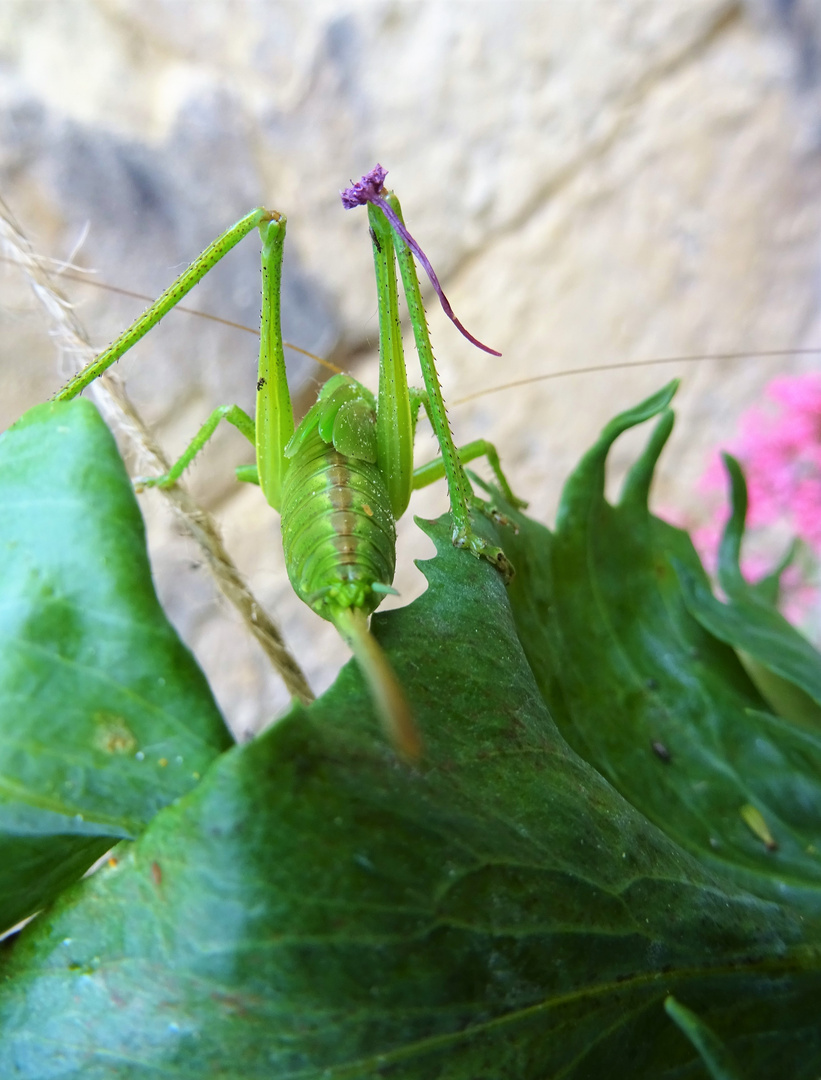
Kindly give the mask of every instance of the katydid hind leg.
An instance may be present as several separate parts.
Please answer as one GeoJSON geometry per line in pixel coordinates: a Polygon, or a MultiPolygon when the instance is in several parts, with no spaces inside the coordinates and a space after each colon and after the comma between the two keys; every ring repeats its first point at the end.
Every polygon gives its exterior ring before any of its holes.
{"type": "Polygon", "coordinates": [[[262,242],[262,301],[256,419],[252,418],[237,405],[221,406],[213,411],[179,459],[165,475],[151,478],[139,478],[134,482],[138,489],[154,486],[167,488],[177,482],[214,433],[220,421],[224,419],[246,436],[256,450],[255,466],[241,467],[239,479],[259,484],[270,505],[277,509],[280,505],[282,477],[286,465],[284,450],[293,433],[294,423],[284,359],[280,312],[281,270],[286,221],[283,214],[258,221],[262,242]]]}
{"type": "MultiPolygon", "coordinates": [[[[686,365],[761,360],[807,356],[818,356],[821,352],[821,346],[811,347],[761,350],[748,350],[719,353],[687,354],[657,357],[612,363],[605,362],[580,368],[560,368],[512,381],[482,387],[448,403],[452,407],[458,407],[483,397],[490,397],[507,392],[526,391],[530,386],[546,381],[576,379],[614,371],[624,371],[651,366],[686,365]]],[[[84,287],[94,289],[108,289],[145,301],[152,300],[146,295],[65,271],[63,275],[65,279],[79,281],[84,287]]],[[[222,318],[213,313],[191,309],[180,305],[178,309],[199,320],[209,320],[253,334],[258,332],[254,327],[241,325],[222,318]]],[[[341,370],[327,360],[286,341],[285,347],[294,349],[337,373],[341,370]]],[[[75,393],[55,395],[55,397],[71,397],[80,392],[76,389],[75,393]]],[[[409,392],[412,398],[415,393],[425,394],[410,387],[409,392]]],[[[92,360],[95,365],[104,353],[92,360]]],[[[96,375],[88,379],[84,385],[91,382],[96,375]]]]}
{"type": "MultiPolygon", "coordinates": [[[[502,549],[486,540],[472,527],[473,493],[461,463],[452,435],[433,354],[428,327],[412,253],[401,236],[393,229],[393,239],[426,392],[426,408],[441,451],[444,471],[448,486],[453,522],[453,544],[491,562],[509,581],[513,574],[513,568],[502,549]]],[[[391,193],[387,199],[401,221],[401,209],[395,196],[391,193]]]]}
{"type": "Polygon", "coordinates": [[[285,450],[294,433],[294,418],[286,372],[281,325],[281,282],[286,220],[281,216],[277,219],[260,223],[262,280],[262,303],[255,422],[256,460],[259,484],[269,504],[278,511],[281,507],[283,479],[287,466],[285,450]]]}
{"type": "Polygon", "coordinates": [[[379,330],[379,381],[376,411],[378,462],[387,484],[394,518],[399,519],[407,508],[412,489],[413,445],[415,418],[408,386],[400,318],[392,230],[383,213],[373,206],[368,206],[369,229],[373,244],[374,263],[377,291],[379,330]]]}
{"type": "Polygon", "coordinates": [[[71,400],[126,353],[187,295],[190,290],[235,246],[255,228],[259,228],[262,240],[262,305],[256,421],[236,405],[221,406],[214,410],[177,461],[166,474],[156,477],[140,477],[135,480],[136,488],[173,486],[208,441],[223,418],[236,427],[256,446],[256,476],[245,476],[261,485],[271,505],[278,507],[284,461],[284,448],[293,433],[293,416],[285,369],[280,319],[281,269],[286,222],[284,215],[257,207],[219,236],[189,266],[112,344],[71,379],[55,397],[59,400],[71,400]]]}
{"type": "MultiPolygon", "coordinates": [[[[459,457],[463,466],[481,457],[487,458],[502,496],[508,504],[516,509],[526,509],[528,503],[514,494],[500,464],[498,454],[494,446],[486,440],[478,439],[458,449],[459,457]]],[[[414,470],[414,490],[420,490],[442,479],[445,475],[443,458],[437,457],[414,470]]],[[[474,494],[472,504],[480,512],[498,525],[509,526],[511,522],[504,512],[474,494]]],[[[499,567],[509,580],[515,570],[504,566],[499,567]]]]}
{"type": "Polygon", "coordinates": [[[269,222],[278,222],[281,216],[277,212],[258,207],[243,217],[213,241],[159,297],[106,349],[99,354],[79,372],[54,396],[55,400],[71,400],[126,353],[184,298],[191,289],[234,247],[255,228],[269,222]]]}

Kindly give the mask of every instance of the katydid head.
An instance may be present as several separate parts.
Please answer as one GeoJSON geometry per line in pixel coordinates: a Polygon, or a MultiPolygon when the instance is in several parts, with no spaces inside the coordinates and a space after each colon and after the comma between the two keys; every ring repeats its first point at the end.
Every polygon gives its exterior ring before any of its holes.
{"type": "Polygon", "coordinates": [[[398,201],[393,193],[384,190],[384,180],[388,171],[378,164],[369,172],[364,174],[358,182],[353,182],[350,187],[340,192],[344,208],[349,209],[369,203],[379,207],[388,219],[393,229],[398,242],[403,242],[413,253],[425,271],[439,298],[443,311],[465,337],[473,344],[492,355],[501,356],[501,353],[483,344],[469,332],[455,315],[429,260],[419,245],[407,230],[402,219],[398,201]]]}

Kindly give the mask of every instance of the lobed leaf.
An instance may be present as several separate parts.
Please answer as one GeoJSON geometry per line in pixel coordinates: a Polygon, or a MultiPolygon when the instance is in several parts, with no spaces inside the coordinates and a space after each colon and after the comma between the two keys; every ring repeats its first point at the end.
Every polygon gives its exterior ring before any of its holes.
{"type": "Polygon", "coordinates": [[[49,901],[119,839],[136,836],[161,808],[190,789],[207,766],[231,741],[204,678],[164,616],[154,593],[145,547],[143,523],[114,440],[89,402],[37,406],[0,437],[0,844],[0,928],[7,927],[49,901]]]}
{"type": "Polygon", "coordinates": [[[685,849],[758,894],[789,902],[816,916],[821,913],[821,730],[810,731],[772,713],[732,649],[697,622],[687,609],[688,596],[709,594],[708,581],[687,534],[651,516],[646,504],[655,463],[672,428],[673,416],[666,408],[672,386],[609,424],[566,484],[554,534],[510,510],[521,532],[506,545],[510,556],[523,570],[514,582],[510,596],[522,643],[550,710],[569,743],[646,816],[685,849]],[[647,447],[629,474],[618,507],[609,506],[604,497],[605,462],[611,445],[622,432],[662,411],[647,447]],[[750,807],[769,831],[752,829],[750,807]],[[679,579],[690,581],[686,598],[679,579]]]}

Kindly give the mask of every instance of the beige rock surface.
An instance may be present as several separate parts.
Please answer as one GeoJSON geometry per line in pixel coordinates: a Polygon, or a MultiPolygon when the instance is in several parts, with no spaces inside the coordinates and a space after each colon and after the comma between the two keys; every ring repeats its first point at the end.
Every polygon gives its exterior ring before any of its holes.
{"type": "MultiPolygon", "coordinates": [[[[661,356],[784,349],[810,343],[817,304],[819,158],[793,93],[781,44],[733,0],[583,0],[548,2],[304,3],[165,0],[5,0],[0,6],[0,191],[41,252],[95,269],[99,280],[154,295],[214,236],[249,207],[263,201],[288,213],[286,337],[350,367],[375,386],[375,304],[364,214],[342,212],[337,190],[379,160],[389,169],[413,232],[427,250],[461,319],[479,336],[504,352],[501,361],[469,347],[430,302],[429,313],[445,391],[459,441],[485,436],[496,442],[514,484],[549,521],[564,477],[606,420],[677,374],[683,377],[678,426],[658,485],[657,504],[698,506],[693,484],[711,447],[730,436],[738,416],[775,372],[814,367],[816,358],[745,359],[626,369],[624,363],[661,356]],[[461,405],[458,399],[495,385],[595,365],[614,368],[517,387],[461,405]]],[[[120,365],[130,390],[174,454],[214,405],[230,401],[252,408],[256,348],[252,336],[175,314],[120,365]]],[[[250,732],[285,705],[284,694],[236,620],[217,601],[194,549],[173,544],[175,529],[154,493],[143,497],[158,554],[157,581],[176,623],[205,666],[236,731],[250,732]]],[[[192,488],[219,513],[229,546],[286,633],[317,689],[327,684],[346,652],[335,636],[295,600],[283,575],[276,517],[255,490],[235,488],[230,470],[248,457],[240,439],[228,431],[192,472],[192,488]]],[[[0,416],[3,426],[60,382],[46,322],[12,270],[0,273],[2,334],[0,416]]],[[[194,293],[193,304],[252,326],[258,321],[258,256],[250,239],[194,293]]],[[[96,342],[103,345],[136,314],[140,304],[72,283],[71,292],[96,342]]],[[[406,597],[421,586],[410,559],[426,550],[411,524],[401,535],[399,585],[406,597]]],[[[413,511],[429,515],[446,509],[446,494],[437,487],[414,502],[413,511]]],[[[311,382],[315,369],[300,361],[293,376],[311,382]]],[[[436,447],[423,431],[419,457],[432,456],[436,447]]],[[[615,460],[623,465],[635,443],[626,439],[615,460]]]]}

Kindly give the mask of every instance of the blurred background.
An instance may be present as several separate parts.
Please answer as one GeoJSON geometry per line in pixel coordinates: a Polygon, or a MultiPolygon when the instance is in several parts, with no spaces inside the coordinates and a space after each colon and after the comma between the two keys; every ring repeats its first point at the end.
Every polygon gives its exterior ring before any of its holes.
{"type": "MultiPolygon", "coordinates": [[[[563,479],[609,417],[681,375],[677,426],[658,478],[654,503],[698,524],[703,508],[696,482],[709,456],[775,374],[816,370],[819,360],[790,350],[821,345],[818,311],[821,222],[821,1],[813,0],[435,0],[431,2],[224,0],[6,0],[0,3],[0,194],[39,253],[93,270],[88,279],[155,296],[217,233],[261,202],[288,214],[284,336],[376,385],[376,304],[365,212],[343,212],[338,191],[380,161],[401,199],[409,227],[433,261],[457,314],[473,333],[504,353],[500,361],[469,346],[429,299],[428,310],[446,398],[459,443],[482,436],[495,441],[515,491],[530,499],[534,515],[550,523],[563,479]],[[612,369],[524,384],[459,405],[462,397],[510,382],[593,366],[612,369]],[[658,357],[730,353],[741,357],[633,368],[623,365],[658,357]],[[769,361],[749,354],[784,349],[769,361]]],[[[235,402],[252,411],[257,347],[252,334],[175,312],[118,366],[130,392],[170,455],[176,455],[215,405],[235,402]]],[[[212,588],[195,547],[184,541],[158,494],[140,497],[150,528],[158,588],[180,632],[199,657],[237,734],[248,734],[286,707],[287,696],[254,642],[212,588]]],[[[277,518],[257,490],[234,483],[233,467],[251,459],[241,437],[226,429],[189,473],[192,492],[217,514],[229,549],[285,633],[316,690],[328,685],[346,654],[336,635],[293,597],[283,571],[277,518]]],[[[66,375],[46,319],[17,267],[0,266],[0,428],[58,387],[66,375]]],[[[259,249],[251,236],[191,294],[191,305],[256,329],[259,317],[259,249]]],[[[104,347],[144,304],[66,279],[63,284],[96,346],[104,347]]],[[[429,553],[408,515],[399,545],[402,603],[424,587],[412,559],[429,553]]],[[[315,364],[294,354],[293,377],[307,403],[322,375],[315,364]]],[[[448,508],[444,484],[414,498],[410,511],[432,517],[448,508]]],[[[645,435],[616,446],[612,482],[645,435]]],[[[436,444],[420,424],[419,460],[435,456],[436,444]]]]}

